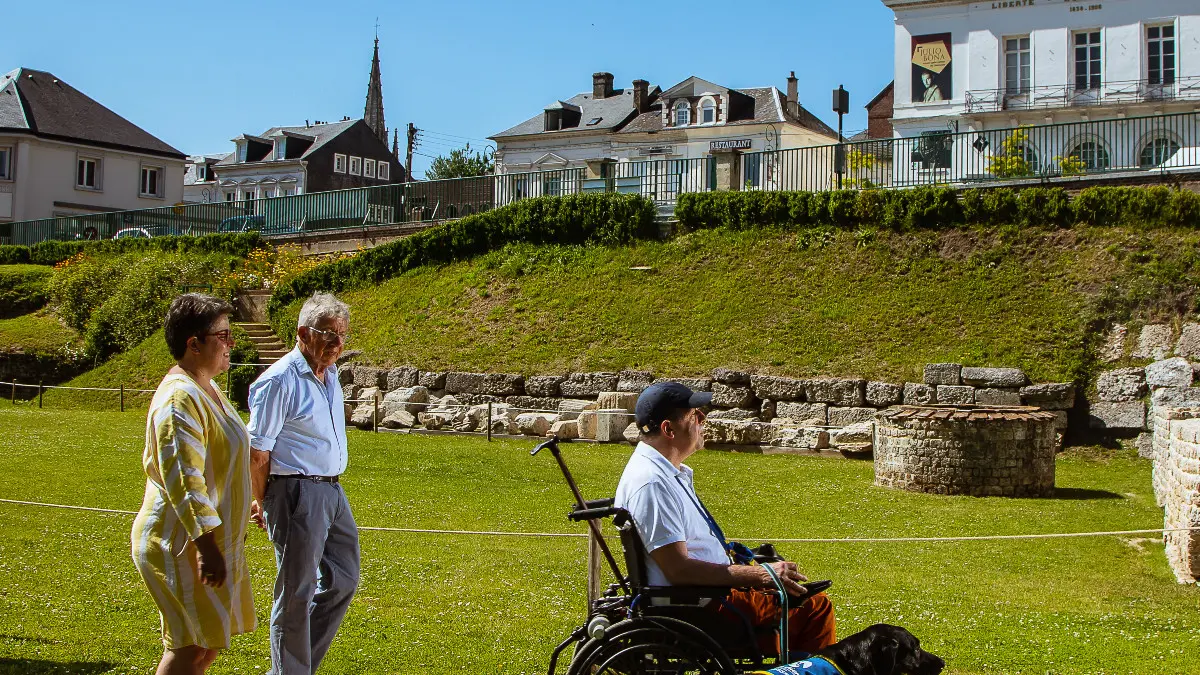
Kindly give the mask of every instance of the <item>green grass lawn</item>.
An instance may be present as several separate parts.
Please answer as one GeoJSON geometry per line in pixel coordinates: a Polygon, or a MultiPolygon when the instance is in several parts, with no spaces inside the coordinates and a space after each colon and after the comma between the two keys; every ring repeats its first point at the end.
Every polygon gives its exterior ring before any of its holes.
{"type": "MultiPolygon", "coordinates": [[[[1105,538],[960,543],[780,544],[812,578],[831,578],[843,636],[880,620],[907,626],[948,661],[950,673],[1200,673],[1200,597],[1195,587],[1176,585],[1158,539],[1105,538]]],[[[446,672],[543,673],[552,647],[584,616],[585,549],[583,539],[534,539],[363,532],[363,582],[322,672],[441,673],[446,672]]],[[[1057,499],[982,499],[910,494],[873,487],[871,464],[833,458],[703,452],[692,458],[702,495],[730,535],[753,543],[768,538],[977,535],[1156,528],[1163,522],[1150,488],[1150,463],[1131,454],[1090,449],[1059,457],[1057,499]]],[[[130,517],[0,504],[0,673],[145,673],[153,671],[160,649],[156,611],[129,558],[130,517]]],[[[564,518],[571,498],[550,456],[529,457],[531,442],[494,442],[458,437],[402,436],[351,431],[352,461],[345,482],[359,525],[432,529],[583,532],[564,518]]],[[[145,416],[138,414],[1,407],[0,498],[137,510],[145,483],[139,467],[145,416]]],[[[574,445],[564,449],[586,497],[610,496],[629,451],[625,447],[574,445]]],[[[268,663],[267,631],[237,638],[211,672],[242,673],[263,671],[268,663]]],[[[265,535],[251,533],[250,560],[260,625],[267,621],[274,565],[265,535]]]]}
{"type": "MultiPolygon", "coordinates": [[[[926,362],[1023,367],[1035,381],[1068,381],[1088,368],[1089,319],[1103,297],[1105,312],[1117,319],[1189,311],[1200,267],[1193,252],[1200,237],[1190,232],[1092,228],[1065,230],[966,229],[905,234],[882,232],[780,232],[765,228],[741,232],[710,230],[624,247],[567,247],[515,245],[465,261],[438,267],[426,266],[371,286],[342,293],[353,309],[351,348],[364,350],[361,359],[381,365],[411,364],[426,369],[537,373],[643,368],[670,375],[696,375],[722,365],[787,375],[859,376],[919,381],[926,362]]],[[[294,325],[297,302],[279,325],[294,325]]]]}
{"type": "Polygon", "coordinates": [[[50,267],[38,265],[15,264],[13,265],[0,265],[0,318],[8,318],[32,311],[44,305],[48,299],[46,287],[52,271],[50,267]]]}
{"type": "Polygon", "coordinates": [[[82,347],[81,338],[76,332],[64,325],[47,309],[10,318],[0,320],[0,352],[18,352],[46,354],[60,354],[66,349],[78,349],[82,347]]]}

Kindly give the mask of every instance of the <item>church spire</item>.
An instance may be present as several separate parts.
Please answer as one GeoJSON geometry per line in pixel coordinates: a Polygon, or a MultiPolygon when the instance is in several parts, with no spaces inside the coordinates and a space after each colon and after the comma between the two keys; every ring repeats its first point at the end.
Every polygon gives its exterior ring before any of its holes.
{"type": "Polygon", "coordinates": [[[378,46],[379,40],[376,33],[374,44],[374,51],[364,113],[364,119],[366,123],[386,146],[387,140],[387,131],[384,118],[383,100],[378,46]]]}

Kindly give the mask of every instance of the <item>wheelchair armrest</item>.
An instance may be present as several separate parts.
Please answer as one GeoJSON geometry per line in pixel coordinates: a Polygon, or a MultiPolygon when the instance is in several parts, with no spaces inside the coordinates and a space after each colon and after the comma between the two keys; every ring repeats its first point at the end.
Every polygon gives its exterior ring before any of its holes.
{"type": "Polygon", "coordinates": [[[703,600],[718,600],[726,598],[733,588],[725,586],[647,586],[639,588],[634,591],[646,598],[663,598],[672,603],[691,605],[699,604],[703,600]]]}

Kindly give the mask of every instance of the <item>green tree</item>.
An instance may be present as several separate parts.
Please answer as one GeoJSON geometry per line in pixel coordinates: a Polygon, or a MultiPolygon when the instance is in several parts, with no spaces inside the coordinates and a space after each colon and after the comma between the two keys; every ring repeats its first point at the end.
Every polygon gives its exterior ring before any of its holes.
{"type": "Polygon", "coordinates": [[[989,158],[988,172],[999,178],[1013,178],[1033,176],[1035,168],[1035,162],[1032,151],[1028,147],[1028,127],[1020,127],[1002,141],[1000,151],[989,158]]]}
{"type": "Polygon", "coordinates": [[[431,180],[489,175],[493,173],[493,164],[491,159],[477,152],[472,154],[469,142],[463,148],[452,150],[448,156],[440,156],[434,159],[430,167],[425,174],[426,179],[431,180]]]}

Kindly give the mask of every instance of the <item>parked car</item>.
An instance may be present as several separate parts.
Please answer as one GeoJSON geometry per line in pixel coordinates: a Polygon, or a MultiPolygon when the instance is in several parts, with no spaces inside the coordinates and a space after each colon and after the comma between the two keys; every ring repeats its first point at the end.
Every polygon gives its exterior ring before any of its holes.
{"type": "Polygon", "coordinates": [[[119,230],[112,239],[116,240],[134,238],[151,238],[151,234],[144,228],[133,227],[119,230]]]}
{"type": "Polygon", "coordinates": [[[223,233],[247,232],[252,230],[261,231],[265,228],[265,218],[261,215],[247,215],[243,216],[235,216],[224,219],[219,223],[218,232],[223,233]]]}

